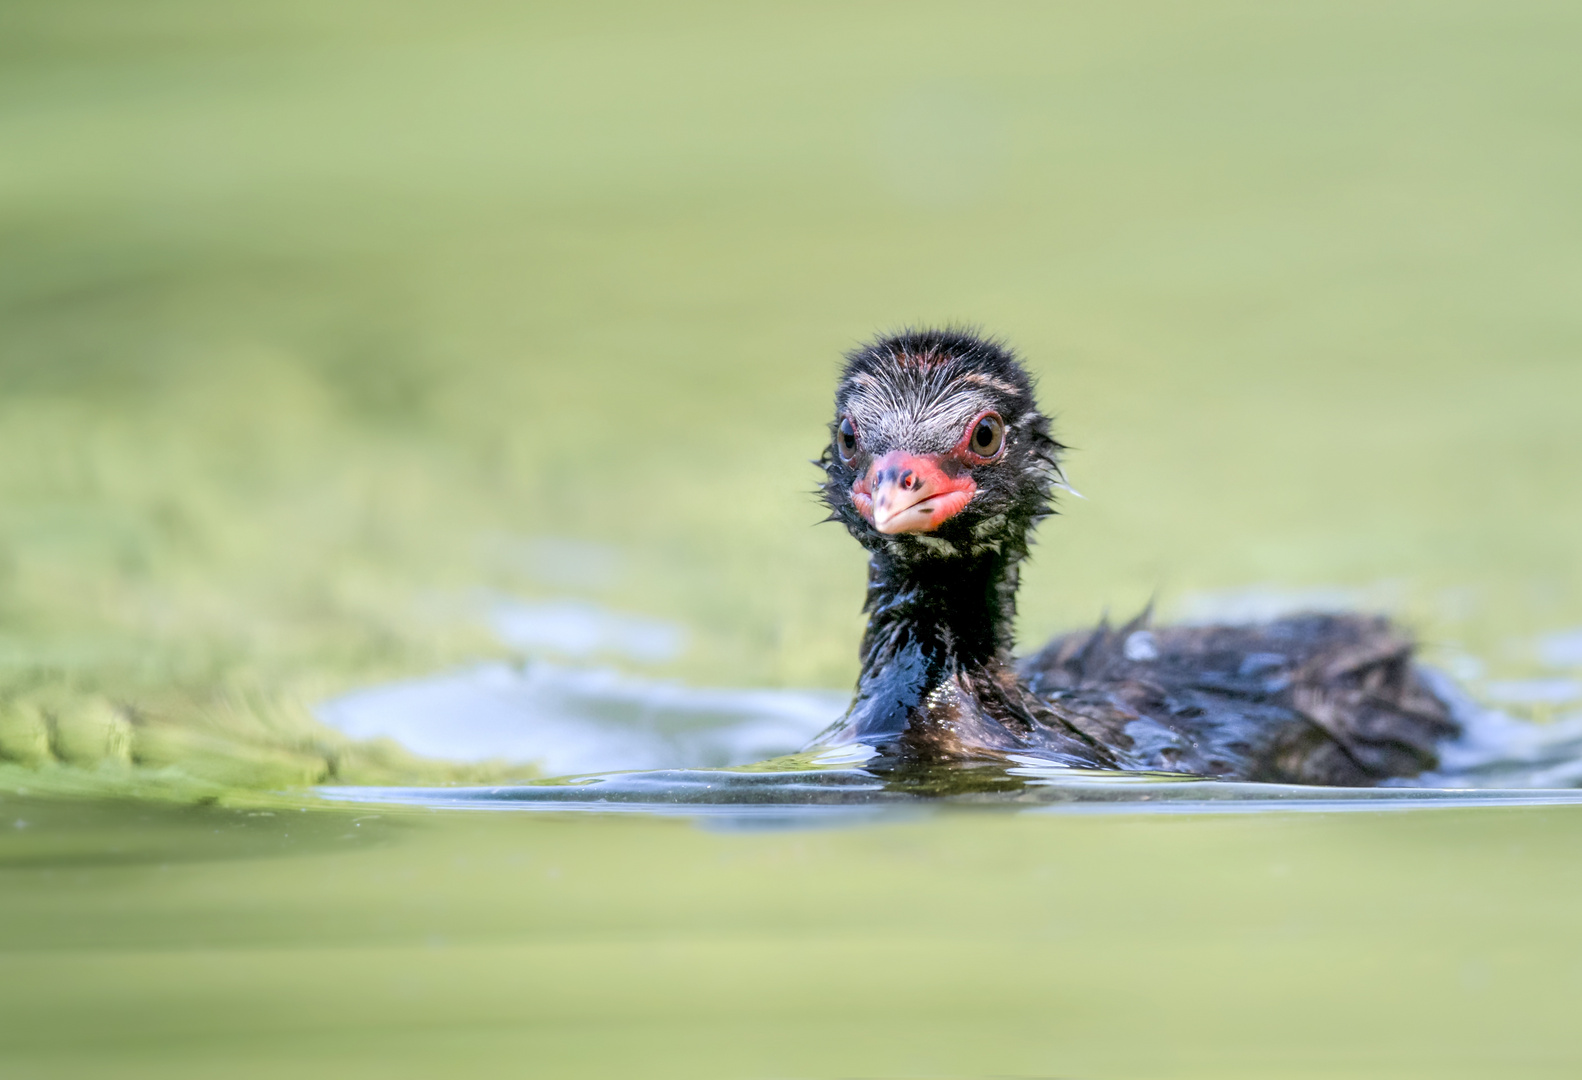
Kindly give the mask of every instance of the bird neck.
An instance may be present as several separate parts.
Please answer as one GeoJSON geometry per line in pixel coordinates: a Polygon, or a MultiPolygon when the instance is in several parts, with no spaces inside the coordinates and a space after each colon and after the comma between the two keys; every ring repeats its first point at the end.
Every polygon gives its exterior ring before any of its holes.
{"type": "Polygon", "coordinates": [[[913,654],[933,668],[979,667],[1009,660],[1012,647],[1018,570],[1024,551],[1006,550],[977,557],[903,559],[887,551],[873,553],[865,609],[869,617],[860,652],[865,675],[907,654],[913,654]]]}
{"type": "Polygon", "coordinates": [[[1031,752],[1050,762],[1077,767],[1115,767],[1115,757],[1038,696],[1017,675],[1010,656],[1019,566],[1027,551],[1023,541],[972,557],[906,559],[883,549],[872,554],[866,607],[869,618],[861,649],[862,668],[854,700],[846,715],[819,738],[819,745],[866,744],[877,752],[864,768],[883,770],[914,763],[973,760],[1004,760],[1007,755],[1031,752]]]}
{"type": "Polygon", "coordinates": [[[1016,740],[1002,729],[1002,720],[1026,717],[1021,702],[1025,692],[1010,663],[1018,564],[1025,549],[1012,556],[1000,551],[977,558],[930,558],[906,561],[882,550],[872,555],[866,606],[869,620],[861,648],[862,670],[853,704],[844,718],[825,736],[828,743],[855,741],[880,747],[887,755],[963,754],[962,739],[978,747],[1009,746],[1016,740]]]}

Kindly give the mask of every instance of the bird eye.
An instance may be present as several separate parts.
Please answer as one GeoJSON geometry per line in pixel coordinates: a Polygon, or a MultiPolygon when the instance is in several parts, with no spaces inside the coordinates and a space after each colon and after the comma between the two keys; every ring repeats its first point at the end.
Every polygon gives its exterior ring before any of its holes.
{"type": "Polygon", "coordinates": [[[857,433],[854,425],[849,417],[843,416],[838,425],[836,438],[837,448],[841,458],[847,465],[851,465],[857,456],[857,433]]]}
{"type": "Polygon", "coordinates": [[[969,447],[974,454],[984,458],[993,458],[1000,452],[1004,441],[1004,424],[1000,417],[992,413],[987,413],[974,422],[969,441],[969,447]]]}

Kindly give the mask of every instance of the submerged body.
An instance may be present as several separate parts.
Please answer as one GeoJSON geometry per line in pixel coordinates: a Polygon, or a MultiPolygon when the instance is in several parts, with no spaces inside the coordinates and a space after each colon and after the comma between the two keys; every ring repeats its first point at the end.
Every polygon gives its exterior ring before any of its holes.
{"type": "Polygon", "coordinates": [[[846,716],[819,742],[867,744],[879,752],[871,767],[998,759],[1020,754],[1075,767],[1160,770],[1234,779],[1364,786],[1433,769],[1438,742],[1457,735],[1457,727],[1411,663],[1412,641],[1382,618],[1312,614],[1251,626],[1153,627],[1143,618],[1125,627],[1063,636],[1017,665],[1011,651],[1018,572],[1033,525],[1051,512],[1052,488],[1064,486],[1059,445],[1034,401],[1030,379],[1007,348],[962,331],[923,331],[882,339],[849,354],[837,395],[823,494],[833,513],[870,552],[869,615],[856,698],[846,716]]]}

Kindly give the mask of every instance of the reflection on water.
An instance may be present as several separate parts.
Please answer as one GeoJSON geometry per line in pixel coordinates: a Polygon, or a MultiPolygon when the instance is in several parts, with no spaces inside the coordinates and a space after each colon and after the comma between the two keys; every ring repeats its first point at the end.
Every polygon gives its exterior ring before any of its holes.
{"type": "Polygon", "coordinates": [[[848,696],[825,691],[699,689],[673,682],[625,675],[607,668],[576,668],[540,661],[518,666],[496,663],[351,694],[321,705],[316,713],[326,723],[356,738],[388,737],[424,756],[457,761],[502,760],[535,764],[541,773],[557,775],[625,769],[706,768],[745,764],[793,752],[803,746],[843,713],[848,696]]]}
{"type": "Polygon", "coordinates": [[[1582,802],[1582,713],[1545,724],[1522,721],[1471,700],[1447,675],[1428,669],[1425,673],[1462,727],[1463,737],[1443,747],[1441,768],[1432,774],[1374,789],[1343,789],[1203,780],[1184,776],[1075,770],[1021,755],[1006,763],[903,768],[871,766],[872,750],[859,745],[802,750],[845,709],[847,695],[828,691],[702,689],[614,672],[535,662],[516,667],[496,663],[346,696],[320,707],[322,719],[354,737],[390,736],[417,753],[454,760],[503,759],[536,763],[551,779],[506,786],[463,788],[325,788],[330,799],[465,808],[636,811],[726,817],[746,822],[793,813],[796,819],[918,809],[930,802],[993,804],[1068,811],[1195,812],[1380,809],[1582,802]]]}
{"type": "Polygon", "coordinates": [[[1111,813],[1241,813],[1265,811],[1327,812],[1582,804],[1582,789],[1331,788],[1215,781],[1167,775],[1121,774],[1068,770],[1030,762],[1011,766],[949,767],[933,774],[877,774],[861,768],[735,772],[724,770],[663,770],[584,777],[511,786],[460,788],[333,787],[320,789],[323,796],[336,801],[469,809],[629,812],[683,815],[749,824],[772,822],[796,825],[824,820],[865,821],[946,806],[979,805],[1046,812],[1111,813]]]}
{"type": "Polygon", "coordinates": [[[1505,712],[1477,704],[1444,674],[1425,668],[1435,693],[1448,702],[1463,733],[1460,738],[1441,747],[1440,770],[1409,782],[1421,786],[1439,786],[1449,788],[1516,788],[1545,789],[1582,787],[1582,712],[1564,715],[1551,722],[1540,724],[1515,719],[1505,712]]]}
{"type": "Polygon", "coordinates": [[[528,657],[519,665],[493,663],[352,693],[322,704],[316,711],[320,720],[354,738],[386,737],[425,757],[462,762],[501,761],[533,765],[539,773],[554,776],[617,770],[727,767],[788,755],[805,746],[844,712],[849,695],[833,691],[694,688],[675,681],[634,676],[606,667],[569,667],[564,661],[606,657],[641,663],[671,660],[685,647],[685,629],[673,623],[614,611],[583,601],[526,602],[496,597],[488,604],[488,621],[500,642],[528,657]]]}

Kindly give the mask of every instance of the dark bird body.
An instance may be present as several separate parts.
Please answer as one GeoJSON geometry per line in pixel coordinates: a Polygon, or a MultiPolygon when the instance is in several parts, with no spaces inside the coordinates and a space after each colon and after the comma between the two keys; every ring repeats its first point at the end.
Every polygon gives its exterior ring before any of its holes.
{"type": "Polygon", "coordinates": [[[1383,618],[1353,615],[1305,615],[1255,625],[1152,627],[1145,615],[1127,626],[1062,636],[1018,664],[1011,655],[1017,583],[1032,527],[1051,512],[1053,489],[1064,486],[1059,445],[1035,402],[1030,378],[1006,347],[963,331],[921,331],[883,339],[850,353],[839,385],[822,492],[832,512],[871,553],[867,616],[856,698],[846,716],[819,741],[826,744],[861,742],[879,751],[871,767],[1002,760],[1023,755],[1075,767],[1169,771],[1231,779],[1364,786],[1434,768],[1437,743],[1458,733],[1447,709],[1412,664],[1412,640],[1383,618]]]}

